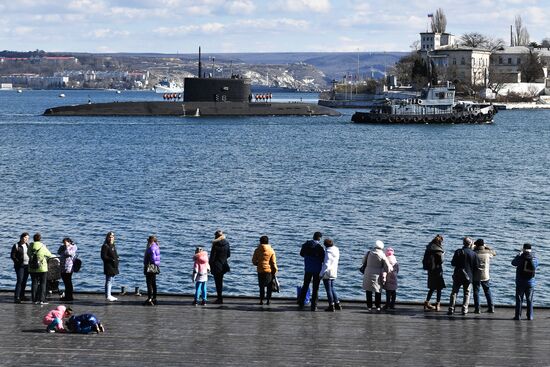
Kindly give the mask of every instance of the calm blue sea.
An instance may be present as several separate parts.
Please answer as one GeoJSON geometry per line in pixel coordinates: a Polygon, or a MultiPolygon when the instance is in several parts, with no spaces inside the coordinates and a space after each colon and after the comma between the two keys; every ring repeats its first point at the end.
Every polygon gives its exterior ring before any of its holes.
{"type": "MultiPolygon", "coordinates": [[[[43,242],[54,252],[65,235],[76,240],[83,263],[83,271],[75,276],[75,290],[101,291],[104,285],[99,250],[107,230],[116,232],[122,272],[115,285],[146,288],[141,264],[147,236],[155,233],[160,240],[162,261],[159,290],[165,292],[192,293],[192,257],[195,246],[209,247],[216,228],[224,229],[231,244],[231,272],[226,278],[227,293],[235,295],[257,295],[257,280],[251,257],[260,235],[268,235],[277,254],[283,296],[294,296],[304,272],[299,247],[317,230],[334,239],[342,254],[336,288],[343,299],[363,299],[359,269],[363,253],[379,239],[394,248],[400,265],[398,299],[422,301],[426,291],[426,277],[420,266],[425,245],[438,232],[445,236],[447,284],[451,286],[451,255],[465,235],[483,239],[498,251],[491,268],[495,298],[500,305],[514,303],[514,269],[509,263],[524,242],[532,242],[541,262],[535,303],[550,306],[550,271],[545,268],[550,249],[550,111],[501,111],[492,125],[410,126],[369,126],[350,123],[352,110],[343,110],[342,117],[220,117],[216,118],[140,117],[41,117],[47,107],[91,101],[148,100],[161,97],[150,92],[64,91],[66,98],[58,98],[60,91],[25,91],[21,93],[0,91],[0,241],[4,255],[0,257],[0,289],[12,289],[15,277],[8,251],[22,231],[43,233],[43,242]]],[[[274,94],[274,100],[316,100],[316,94],[274,94]]]]}

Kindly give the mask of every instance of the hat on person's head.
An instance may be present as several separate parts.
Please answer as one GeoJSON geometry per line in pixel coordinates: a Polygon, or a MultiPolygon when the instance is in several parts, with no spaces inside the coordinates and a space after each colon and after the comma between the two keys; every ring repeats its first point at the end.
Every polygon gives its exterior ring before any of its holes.
{"type": "Polygon", "coordinates": [[[473,244],[473,242],[471,238],[467,237],[466,236],[463,240],[463,246],[466,246],[471,247],[473,244]]]}
{"type": "Polygon", "coordinates": [[[477,239],[474,243],[475,246],[484,246],[484,240],[482,239],[477,239]]]}
{"type": "Polygon", "coordinates": [[[385,253],[387,257],[388,256],[393,256],[394,254],[394,249],[390,247],[388,248],[387,248],[385,253]]]}
{"type": "Polygon", "coordinates": [[[523,249],[526,250],[531,250],[532,246],[530,245],[532,244],[526,243],[523,245],[523,249]]]}
{"type": "Polygon", "coordinates": [[[384,247],[384,243],[380,240],[377,240],[375,243],[375,249],[381,249],[381,251],[384,247]]]}

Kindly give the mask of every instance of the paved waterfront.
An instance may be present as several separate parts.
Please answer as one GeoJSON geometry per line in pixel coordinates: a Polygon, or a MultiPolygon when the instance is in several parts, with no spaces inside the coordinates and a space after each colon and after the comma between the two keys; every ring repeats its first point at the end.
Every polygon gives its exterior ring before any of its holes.
{"type": "Polygon", "coordinates": [[[128,296],[120,297],[121,302],[107,305],[99,294],[75,295],[78,299],[72,306],[76,313],[92,312],[100,317],[107,330],[102,335],[47,334],[41,322],[42,315],[58,304],[52,302],[46,306],[27,304],[13,304],[11,294],[3,291],[0,295],[1,337],[0,366],[121,366],[244,365],[289,366],[293,365],[358,366],[446,366],[451,365],[476,366],[550,366],[550,341],[547,336],[550,325],[550,310],[536,309],[534,322],[512,320],[513,309],[497,308],[496,314],[488,314],[448,317],[443,313],[424,313],[420,305],[399,305],[393,314],[367,312],[363,303],[343,303],[344,311],[334,313],[323,312],[324,302],[316,313],[298,310],[292,300],[274,300],[271,306],[259,306],[256,299],[238,298],[227,299],[223,306],[192,307],[190,297],[161,296],[157,307],[141,307],[144,297],[128,296]]]}

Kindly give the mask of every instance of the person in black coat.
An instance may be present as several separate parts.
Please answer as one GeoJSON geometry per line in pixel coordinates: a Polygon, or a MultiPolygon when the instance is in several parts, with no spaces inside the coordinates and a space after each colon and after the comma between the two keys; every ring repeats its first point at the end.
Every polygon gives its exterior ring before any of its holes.
{"type": "Polygon", "coordinates": [[[466,315],[468,312],[470,293],[470,286],[474,278],[474,273],[478,272],[480,267],[480,261],[478,255],[472,250],[473,242],[468,236],[463,239],[463,247],[456,250],[451,261],[451,265],[455,267],[453,275],[453,286],[449,306],[448,315],[453,315],[455,307],[456,299],[459,290],[462,286],[464,294],[462,308],[462,315],[466,315]]]}
{"type": "Polygon", "coordinates": [[[105,296],[107,301],[112,302],[116,301],[118,299],[112,296],[111,293],[112,284],[115,276],[119,274],[118,266],[119,264],[119,259],[115,245],[115,236],[113,232],[108,232],[105,239],[101,249],[101,257],[103,261],[105,278],[105,296]]]}
{"type": "Polygon", "coordinates": [[[443,276],[443,270],[444,252],[443,245],[444,237],[438,234],[433,239],[426,247],[423,259],[423,268],[427,271],[428,279],[427,283],[429,291],[428,292],[424,304],[424,311],[440,311],[441,303],[442,289],[447,288],[443,276]],[[430,305],[430,300],[434,292],[436,292],[436,302],[435,306],[430,305]]]}
{"type": "Polygon", "coordinates": [[[29,234],[25,232],[22,233],[18,242],[13,245],[10,256],[14,264],[14,269],[16,273],[16,284],[14,296],[14,303],[20,303],[23,301],[28,300],[25,296],[25,290],[29,274],[28,268],[29,258],[27,252],[28,248],[29,234]]]}
{"type": "Polygon", "coordinates": [[[209,261],[210,269],[215,281],[217,296],[217,300],[213,303],[218,304],[223,304],[223,280],[224,274],[230,271],[230,268],[227,260],[230,256],[230,245],[225,236],[222,230],[217,230],[215,233],[215,238],[212,244],[209,261]]]}
{"type": "Polygon", "coordinates": [[[310,283],[312,283],[311,305],[310,306],[312,312],[317,310],[318,293],[320,282],[320,273],[325,254],[324,248],[319,244],[322,237],[322,232],[315,232],[312,240],[309,240],[304,243],[301,248],[300,254],[304,259],[304,280],[298,300],[299,309],[303,309],[305,305],[305,300],[310,283]]]}

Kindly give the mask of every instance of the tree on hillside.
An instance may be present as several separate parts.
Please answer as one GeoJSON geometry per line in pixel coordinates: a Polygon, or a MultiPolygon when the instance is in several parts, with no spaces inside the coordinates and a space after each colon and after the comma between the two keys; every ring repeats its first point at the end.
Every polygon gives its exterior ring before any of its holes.
{"type": "Polygon", "coordinates": [[[541,47],[546,48],[550,48],[550,38],[544,38],[541,43],[541,47]]]}
{"type": "Polygon", "coordinates": [[[519,15],[515,17],[515,28],[514,33],[512,39],[512,46],[527,46],[530,42],[530,37],[528,32],[526,28],[523,24],[521,16],[520,17],[519,15]]]}
{"type": "Polygon", "coordinates": [[[543,65],[538,54],[531,49],[528,55],[526,60],[521,65],[520,70],[522,74],[522,81],[527,82],[534,82],[538,79],[540,79],[544,76],[543,69],[543,65]]]}
{"type": "Polygon", "coordinates": [[[467,47],[476,48],[481,48],[493,51],[504,47],[504,42],[502,39],[498,39],[492,38],[476,32],[464,33],[460,38],[460,45],[467,47]]]}
{"type": "Polygon", "coordinates": [[[443,10],[444,9],[438,8],[432,18],[431,22],[431,26],[432,32],[437,33],[445,33],[447,22],[446,17],[443,11],[443,10]]]}

